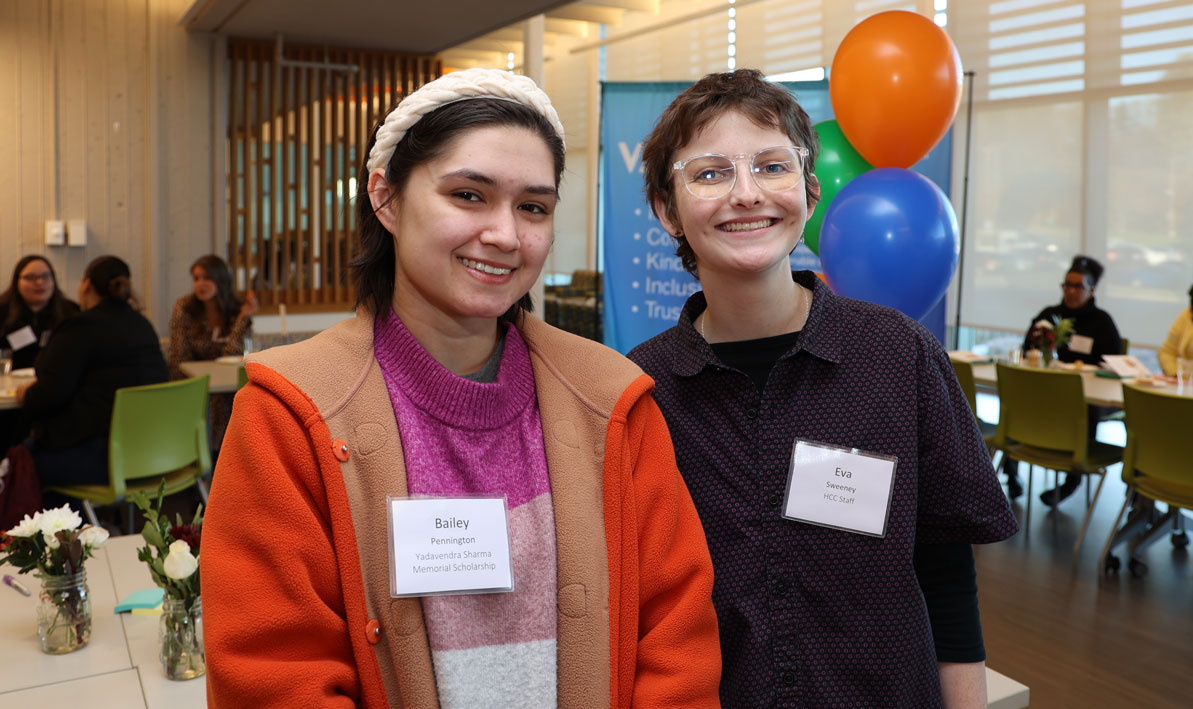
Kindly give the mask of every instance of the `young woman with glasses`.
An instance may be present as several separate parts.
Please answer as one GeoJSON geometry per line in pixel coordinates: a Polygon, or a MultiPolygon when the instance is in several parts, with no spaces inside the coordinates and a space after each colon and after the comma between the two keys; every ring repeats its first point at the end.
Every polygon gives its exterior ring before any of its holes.
{"type": "Polygon", "coordinates": [[[688,299],[676,326],[629,353],[656,381],[656,398],[671,429],[678,464],[704,524],[716,574],[713,597],[718,614],[723,663],[722,704],[735,707],[822,706],[928,707],[985,705],[983,654],[971,544],[1000,541],[1017,529],[948,358],[933,335],[893,309],[836,296],[811,271],[792,272],[788,260],[820,195],[813,171],[818,144],[808,116],[788,91],[752,69],[706,76],[680,95],[664,112],[643,147],[647,193],[656,215],[678,244],[677,253],[704,288],[688,299]]]}
{"type": "MultiPolygon", "coordinates": [[[[1111,314],[1097,307],[1094,294],[1104,270],[1098,261],[1089,256],[1079,255],[1074,257],[1060,285],[1062,296],[1060,303],[1043,308],[1031,321],[1023,345],[1025,351],[1036,347],[1030,336],[1032,328],[1040,320],[1056,323],[1063,319],[1074,319],[1074,329],[1067,342],[1056,349],[1056,358],[1063,363],[1081,362],[1097,366],[1105,355],[1122,354],[1122,340],[1111,314]]],[[[1054,506],[1072,495],[1078,488],[1083,476],[1077,472],[1069,472],[1059,487],[1044,491],[1040,496],[1041,501],[1048,506],[1054,506]]],[[[1002,467],[1007,476],[1009,494],[1013,499],[1023,493],[1022,483],[1017,473],[1017,463],[1004,456],[1002,467]]],[[[1114,410],[1105,407],[1089,406],[1089,440],[1094,441],[1098,421],[1114,410]]]]}
{"type": "Polygon", "coordinates": [[[4,341],[0,346],[13,352],[13,369],[32,367],[38,354],[54,328],[63,320],[80,312],[79,306],[64,295],[58,287],[53,268],[49,261],[40,255],[27,255],[19,260],[14,269],[9,289],[0,295],[0,314],[3,318],[4,341]]]}
{"type": "MultiPolygon", "coordinates": [[[[0,330],[0,348],[9,359],[11,369],[24,369],[33,367],[39,353],[56,327],[64,320],[80,312],[79,306],[64,295],[58,287],[53,268],[49,261],[40,255],[26,255],[17,262],[8,290],[0,295],[0,316],[3,320],[0,330]]],[[[18,410],[0,411],[0,457],[11,446],[25,439],[30,431],[28,419],[18,410]]]]}

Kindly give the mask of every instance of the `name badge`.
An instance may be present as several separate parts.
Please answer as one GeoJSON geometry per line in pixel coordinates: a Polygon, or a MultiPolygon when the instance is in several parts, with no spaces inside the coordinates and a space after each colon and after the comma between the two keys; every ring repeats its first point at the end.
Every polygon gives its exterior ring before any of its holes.
{"type": "Polygon", "coordinates": [[[7,334],[7,340],[13,350],[19,350],[35,343],[37,339],[31,327],[28,325],[7,334]]]}
{"type": "Polygon", "coordinates": [[[1070,338],[1068,344],[1068,349],[1073,352],[1083,354],[1091,354],[1092,352],[1094,341],[1092,337],[1074,334],[1070,338]]]}
{"type": "Polygon", "coordinates": [[[795,440],[782,516],[788,519],[871,536],[885,537],[897,458],[863,451],[800,439],[795,440]]]}
{"type": "Polygon", "coordinates": [[[411,498],[387,497],[389,537],[391,597],[404,597],[447,594],[463,594],[509,592],[514,588],[506,503],[505,498],[411,498]]]}

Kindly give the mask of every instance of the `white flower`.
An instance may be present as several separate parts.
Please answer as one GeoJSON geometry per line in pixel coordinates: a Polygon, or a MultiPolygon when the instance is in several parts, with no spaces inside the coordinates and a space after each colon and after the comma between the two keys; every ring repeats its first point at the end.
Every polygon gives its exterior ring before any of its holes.
{"type": "Polygon", "coordinates": [[[108,531],[102,527],[88,526],[83,529],[79,535],[79,540],[87,547],[94,549],[102,548],[106,543],[109,537],[108,531]]]}
{"type": "Polygon", "coordinates": [[[61,507],[53,509],[45,510],[40,513],[40,529],[46,536],[53,536],[57,531],[77,529],[82,524],[82,520],[78,513],[71,509],[68,503],[61,507]]]}
{"type": "Polygon", "coordinates": [[[198,568],[198,559],[191,554],[190,548],[186,541],[178,540],[170,545],[168,554],[163,563],[164,570],[167,576],[173,579],[180,580],[185,579],[192,575],[198,568]]]}
{"type": "Polygon", "coordinates": [[[1034,323],[1033,327],[1036,327],[1044,329],[1050,330],[1054,329],[1054,324],[1050,320],[1042,319],[1034,323]]]}
{"type": "Polygon", "coordinates": [[[28,514],[14,527],[6,532],[7,536],[28,538],[32,537],[41,531],[40,524],[41,513],[39,512],[30,517],[28,514]]]}
{"type": "Polygon", "coordinates": [[[43,537],[48,548],[51,549],[58,549],[60,546],[60,542],[56,535],[47,533],[43,533],[43,537]]]}

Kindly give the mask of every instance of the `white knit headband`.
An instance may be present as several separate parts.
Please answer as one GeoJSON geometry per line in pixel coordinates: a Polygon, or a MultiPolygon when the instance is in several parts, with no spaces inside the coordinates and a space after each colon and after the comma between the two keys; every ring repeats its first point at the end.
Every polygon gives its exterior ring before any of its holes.
{"type": "Polygon", "coordinates": [[[444,105],[462,100],[478,98],[494,98],[513,101],[531,108],[546,118],[562,141],[564,137],[564,128],[547,95],[528,77],[496,69],[473,68],[447,74],[423,86],[408,96],[388,114],[378,131],[375,143],[369,155],[367,168],[370,173],[387,165],[396,146],[412,126],[428,113],[444,105]]]}

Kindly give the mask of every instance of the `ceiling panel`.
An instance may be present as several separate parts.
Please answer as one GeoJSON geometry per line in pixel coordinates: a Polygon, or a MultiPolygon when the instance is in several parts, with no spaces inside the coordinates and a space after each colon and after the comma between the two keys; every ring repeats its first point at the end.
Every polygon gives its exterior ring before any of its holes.
{"type": "Polygon", "coordinates": [[[528,18],[566,5],[568,0],[447,0],[439,2],[424,0],[229,0],[196,0],[180,20],[187,29],[241,37],[271,38],[280,33],[287,43],[309,43],[433,54],[528,18]]]}

